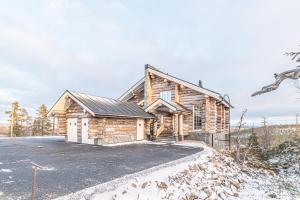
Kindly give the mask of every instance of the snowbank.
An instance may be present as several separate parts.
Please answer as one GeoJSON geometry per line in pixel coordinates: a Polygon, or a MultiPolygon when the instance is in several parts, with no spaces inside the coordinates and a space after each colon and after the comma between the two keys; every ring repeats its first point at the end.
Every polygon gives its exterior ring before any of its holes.
{"type": "Polygon", "coordinates": [[[167,143],[157,142],[152,142],[148,140],[141,140],[141,141],[125,142],[121,143],[107,144],[101,145],[103,146],[112,147],[119,146],[123,146],[135,144],[155,144],[162,145],[160,144],[165,144],[167,143]]]}

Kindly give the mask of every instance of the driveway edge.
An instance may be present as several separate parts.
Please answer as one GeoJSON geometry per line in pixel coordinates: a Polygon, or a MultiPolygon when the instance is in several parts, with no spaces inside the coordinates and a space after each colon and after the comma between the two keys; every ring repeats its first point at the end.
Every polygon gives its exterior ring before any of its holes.
{"type": "MultiPolygon", "coordinates": [[[[205,149],[206,144],[200,144],[196,146],[201,149],[201,152],[196,153],[182,158],[153,167],[150,168],[142,171],[127,175],[108,182],[97,185],[92,187],[86,188],[82,190],[59,197],[53,200],[84,200],[88,199],[96,193],[103,193],[109,191],[111,191],[117,188],[121,185],[125,184],[129,182],[129,180],[137,179],[159,170],[170,167],[173,167],[180,164],[187,163],[194,161],[195,161],[201,157],[205,154],[210,153],[210,152],[205,149]]],[[[184,144],[180,144],[184,146],[186,145],[184,144]]]]}

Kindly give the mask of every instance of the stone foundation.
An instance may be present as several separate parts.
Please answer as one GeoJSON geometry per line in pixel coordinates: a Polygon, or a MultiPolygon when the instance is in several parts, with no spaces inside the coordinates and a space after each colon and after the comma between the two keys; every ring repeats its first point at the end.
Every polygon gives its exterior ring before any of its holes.
{"type": "Polygon", "coordinates": [[[191,132],[185,139],[189,140],[193,140],[202,141],[206,143],[210,146],[214,147],[216,149],[224,149],[225,147],[225,134],[223,133],[211,134],[213,133],[195,132],[191,132]]]}
{"type": "Polygon", "coordinates": [[[131,142],[136,141],[136,138],[132,135],[114,135],[114,136],[101,139],[95,139],[95,144],[99,145],[112,144],[123,143],[127,142],[131,142]]]}

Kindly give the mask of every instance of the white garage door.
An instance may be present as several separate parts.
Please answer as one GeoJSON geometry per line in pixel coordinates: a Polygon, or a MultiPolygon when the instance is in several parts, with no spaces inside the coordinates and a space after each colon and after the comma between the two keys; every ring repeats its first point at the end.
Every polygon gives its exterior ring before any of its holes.
{"type": "Polygon", "coordinates": [[[144,138],[144,120],[142,119],[137,119],[137,140],[143,140],[144,138]]]}
{"type": "Polygon", "coordinates": [[[68,141],[73,142],[78,142],[77,137],[77,118],[69,118],[68,121],[67,133],[68,137],[68,141]]]}
{"type": "Polygon", "coordinates": [[[89,144],[88,132],[89,128],[88,118],[82,118],[82,131],[81,129],[82,133],[82,143],[89,144]]]}

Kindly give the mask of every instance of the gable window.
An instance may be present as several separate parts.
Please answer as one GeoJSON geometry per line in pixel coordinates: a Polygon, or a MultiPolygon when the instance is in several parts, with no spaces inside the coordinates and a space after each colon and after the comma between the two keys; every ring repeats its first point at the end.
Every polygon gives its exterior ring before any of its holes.
{"type": "Polygon", "coordinates": [[[193,129],[196,130],[201,130],[202,126],[201,108],[202,107],[198,106],[194,105],[193,108],[193,129]]]}
{"type": "Polygon", "coordinates": [[[166,101],[171,102],[172,96],[172,95],[171,91],[164,91],[160,93],[160,98],[166,101]]]}

